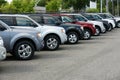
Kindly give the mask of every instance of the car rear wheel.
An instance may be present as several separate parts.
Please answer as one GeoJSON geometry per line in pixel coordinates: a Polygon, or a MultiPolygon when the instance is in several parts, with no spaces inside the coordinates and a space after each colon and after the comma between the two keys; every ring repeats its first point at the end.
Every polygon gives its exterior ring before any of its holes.
{"type": "Polygon", "coordinates": [[[59,45],[60,45],[60,41],[58,37],[59,36],[53,35],[48,35],[45,39],[45,48],[49,50],[54,50],[58,49],[59,45]]]}
{"type": "Polygon", "coordinates": [[[91,38],[91,33],[89,29],[84,29],[84,40],[87,40],[91,38]]]}
{"type": "Polygon", "coordinates": [[[68,33],[67,34],[67,39],[68,37],[67,41],[68,43],[73,44],[77,43],[79,39],[78,34],[75,32],[70,32],[68,33]]]}
{"type": "Polygon", "coordinates": [[[35,49],[33,44],[31,43],[33,42],[27,41],[21,41],[17,43],[14,47],[13,52],[13,57],[14,55],[16,59],[24,60],[28,60],[33,59],[31,58],[35,55],[34,54],[35,49]]]}

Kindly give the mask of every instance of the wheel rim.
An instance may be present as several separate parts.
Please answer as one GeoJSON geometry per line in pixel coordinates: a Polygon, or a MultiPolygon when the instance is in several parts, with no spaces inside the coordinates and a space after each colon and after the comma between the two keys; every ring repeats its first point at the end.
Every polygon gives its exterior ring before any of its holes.
{"type": "Polygon", "coordinates": [[[58,43],[58,41],[54,38],[49,38],[47,41],[47,47],[50,49],[55,49],[57,47],[58,43]]]}
{"type": "Polygon", "coordinates": [[[118,22],[117,26],[120,28],[120,22],[118,22]]]}
{"type": "Polygon", "coordinates": [[[100,32],[98,28],[96,28],[96,32],[95,35],[98,35],[100,32]]]}
{"type": "Polygon", "coordinates": [[[85,31],[84,34],[84,39],[88,39],[90,37],[90,33],[87,31],[85,31]]]}
{"type": "Polygon", "coordinates": [[[109,32],[112,28],[110,24],[109,30],[109,32]]]}
{"type": "Polygon", "coordinates": [[[77,36],[74,34],[70,34],[68,38],[69,38],[69,42],[71,43],[75,43],[77,40],[77,36]]]}
{"type": "Polygon", "coordinates": [[[25,58],[29,57],[32,53],[32,49],[30,45],[26,44],[23,44],[19,46],[18,49],[18,53],[21,58],[25,58]]]}

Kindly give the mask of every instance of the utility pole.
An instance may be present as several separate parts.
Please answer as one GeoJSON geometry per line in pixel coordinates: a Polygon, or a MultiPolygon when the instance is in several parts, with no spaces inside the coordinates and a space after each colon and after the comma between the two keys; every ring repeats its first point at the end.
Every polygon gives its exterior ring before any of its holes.
{"type": "Polygon", "coordinates": [[[117,5],[118,17],[119,15],[119,0],[117,0],[117,5]]]}
{"type": "Polygon", "coordinates": [[[101,10],[100,11],[102,14],[102,10],[103,4],[102,6],[103,1],[101,0],[100,1],[101,5],[101,10]]]}
{"type": "Polygon", "coordinates": [[[114,12],[114,2],[115,1],[111,0],[112,4],[112,14],[115,15],[114,12]]]}
{"type": "Polygon", "coordinates": [[[106,0],[106,11],[108,14],[109,10],[108,0],[106,0]]]}

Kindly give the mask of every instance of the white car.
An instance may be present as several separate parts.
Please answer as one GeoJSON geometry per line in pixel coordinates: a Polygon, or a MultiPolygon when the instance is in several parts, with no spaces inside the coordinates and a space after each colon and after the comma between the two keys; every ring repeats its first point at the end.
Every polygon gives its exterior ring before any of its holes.
{"type": "Polygon", "coordinates": [[[108,18],[114,19],[116,23],[116,27],[120,28],[120,17],[118,16],[113,16],[112,14],[108,13],[102,13],[108,18]]]}
{"type": "Polygon", "coordinates": [[[6,49],[4,47],[2,38],[0,36],[0,60],[4,60],[6,57],[6,49]]]}
{"type": "Polygon", "coordinates": [[[102,13],[98,13],[97,16],[98,16],[103,20],[108,21],[108,23],[111,24],[109,25],[113,27],[111,28],[115,28],[116,27],[116,23],[115,22],[112,18],[108,17],[103,17],[107,14],[102,13]]]}
{"type": "Polygon", "coordinates": [[[39,31],[40,31],[42,37],[43,37],[45,44],[44,48],[48,49],[49,50],[54,50],[58,49],[59,45],[65,43],[67,40],[67,36],[64,28],[61,27],[51,26],[39,24],[28,16],[26,15],[17,15],[13,14],[15,15],[10,14],[12,15],[8,14],[1,14],[0,16],[0,20],[1,20],[7,24],[8,25],[14,28],[14,27],[17,28],[26,28],[24,29],[28,28],[32,28],[33,30],[35,29],[39,31]]]}

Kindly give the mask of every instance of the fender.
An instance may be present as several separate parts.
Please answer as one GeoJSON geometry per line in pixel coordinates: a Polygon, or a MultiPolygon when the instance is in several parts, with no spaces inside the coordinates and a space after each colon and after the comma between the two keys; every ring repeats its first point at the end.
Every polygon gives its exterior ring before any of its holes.
{"type": "Polygon", "coordinates": [[[35,45],[37,45],[37,41],[38,42],[36,38],[32,35],[28,33],[22,33],[15,35],[10,42],[10,47],[11,45],[10,50],[12,50],[14,46],[17,41],[24,38],[29,39],[33,41],[35,45]]]}

